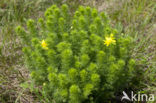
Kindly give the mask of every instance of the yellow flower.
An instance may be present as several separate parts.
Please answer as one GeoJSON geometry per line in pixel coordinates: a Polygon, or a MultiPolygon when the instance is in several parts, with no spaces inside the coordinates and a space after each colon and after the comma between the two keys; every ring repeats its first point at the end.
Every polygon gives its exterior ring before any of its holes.
{"type": "Polygon", "coordinates": [[[41,44],[42,48],[47,50],[48,49],[47,44],[45,41],[46,40],[42,40],[41,44]]]}
{"type": "Polygon", "coordinates": [[[43,83],[43,86],[47,85],[45,84],[47,83],[43,83]]]}
{"type": "Polygon", "coordinates": [[[112,33],[109,37],[105,37],[104,43],[107,47],[108,46],[111,44],[115,44],[116,42],[116,41],[113,36],[113,35],[112,33]]]}

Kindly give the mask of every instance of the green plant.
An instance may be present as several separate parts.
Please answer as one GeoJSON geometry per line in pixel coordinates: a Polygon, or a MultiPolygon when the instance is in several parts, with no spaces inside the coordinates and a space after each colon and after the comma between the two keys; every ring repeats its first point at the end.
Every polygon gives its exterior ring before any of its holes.
{"type": "Polygon", "coordinates": [[[63,5],[60,10],[56,5],[52,5],[45,13],[45,18],[41,18],[36,22],[32,20],[28,20],[27,25],[27,30],[26,30],[20,26],[16,27],[16,31],[21,38],[23,39],[23,43],[27,46],[22,49],[25,55],[25,59],[27,66],[31,72],[31,76],[37,86],[42,86],[42,93],[46,102],[55,101],[56,103],[60,103],[64,102],[69,103],[100,103],[104,101],[107,101],[115,96],[114,94],[119,92],[124,89],[130,87],[133,83],[138,82],[134,78],[137,74],[136,68],[136,64],[135,60],[131,57],[131,53],[130,51],[133,46],[133,39],[117,30],[112,28],[109,23],[110,21],[105,13],[98,13],[96,9],[80,6],[78,10],[75,13],[73,17],[71,16],[67,5],[63,5]]]}
{"type": "MultiPolygon", "coordinates": [[[[23,65],[23,60],[22,56],[21,49],[23,46],[18,38],[17,37],[15,31],[14,33],[14,28],[16,25],[20,25],[25,26],[25,20],[28,18],[33,18],[40,17],[43,12],[48,7],[53,4],[57,3],[59,5],[61,4],[63,0],[59,0],[61,2],[57,2],[58,0],[0,0],[0,47],[0,80],[2,83],[0,87],[0,94],[1,92],[0,98],[0,102],[3,103],[13,102],[17,99],[19,103],[20,102],[25,102],[22,100],[27,100],[29,101],[26,102],[31,102],[30,100],[36,100],[33,98],[34,99],[30,99],[31,96],[27,98],[23,98],[26,96],[16,97],[21,94],[19,83],[20,83],[27,80],[24,80],[23,81],[23,76],[27,79],[27,73],[21,69],[24,69],[22,63],[23,65]],[[4,80],[1,80],[1,74],[2,76],[4,80]],[[1,86],[4,87],[6,88],[1,88],[1,86]],[[10,78],[10,77],[14,77],[15,78],[10,78]],[[1,99],[6,98],[3,100],[1,99]],[[16,80],[13,79],[16,78],[16,80]],[[18,100],[21,100],[23,101],[20,101],[18,100]],[[18,69],[17,67],[18,64],[18,69]]],[[[24,91],[26,92],[21,95],[25,95],[25,93],[31,95],[28,91],[24,91]]],[[[74,6],[74,3],[72,3],[72,6],[76,8],[78,6],[74,6]]],[[[70,1],[67,2],[70,3],[70,1]]]]}
{"type": "MultiPolygon", "coordinates": [[[[112,0],[110,0],[116,2],[114,3],[112,2],[112,5],[106,10],[108,14],[109,14],[112,21],[114,21],[114,25],[115,24],[119,22],[123,25],[122,31],[126,34],[127,34],[131,35],[135,37],[135,46],[133,49],[133,56],[137,61],[138,62],[142,61],[142,63],[140,63],[142,67],[141,69],[142,69],[144,73],[143,77],[140,78],[142,83],[141,87],[144,87],[143,90],[149,93],[155,93],[155,89],[154,89],[156,86],[155,74],[156,60],[156,52],[155,54],[156,49],[156,45],[155,38],[156,40],[155,29],[155,19],[152,19],[156,16],[156,12],[154,12],[156,9],[156,1],[154,0],[112,0]]],[[[140,89],[142,88],[138,87],[139,90],[142,90],[140,89]]]]}

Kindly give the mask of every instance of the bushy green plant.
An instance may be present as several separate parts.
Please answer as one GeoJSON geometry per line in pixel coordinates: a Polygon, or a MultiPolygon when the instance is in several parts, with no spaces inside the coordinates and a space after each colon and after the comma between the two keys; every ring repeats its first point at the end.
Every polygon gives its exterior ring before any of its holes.
{"type": "Polygon", "coordinates": [[[50,100],[56,103],[98,103],[107,102],[109,98],[113,98],[114,94],[117,93],[132,84],[133,80],[136,75],[136,64],[131,56],[130,52],[132,44],[132,38],[121,33],[117,30],[112,28],[109,23],[110,21],[105,13],[98,13],[98,11],[89,7],[80,6],[73,16],[71,16],[67,5],[63,5],[60,10],[56,5],[52,5],[45,13],[45,17],[40,19],[36,22],[32,20],[28,20],[27,25],[27,30],[19,26],[15,29],[19,35],[23,40],[25,46],[23,49],[25,56],[26,64],[30,70],[32,79],[34,80],[36,85],[41,86],[45,96],[50,100]]]}

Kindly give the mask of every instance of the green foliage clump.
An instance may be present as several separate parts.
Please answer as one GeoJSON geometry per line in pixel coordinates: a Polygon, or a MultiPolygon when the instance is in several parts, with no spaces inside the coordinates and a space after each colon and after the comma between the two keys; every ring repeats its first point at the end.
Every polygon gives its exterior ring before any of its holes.
{"type": "Polygon", "coordinates": [[[105,13],[98,13],[98,11],[89,7],[80,6],[72,17],[67,5],[63,5],[60,9],[55,5],[52,5],[45,13],[45,17],[39,19],[37,23],[33,20],[28,20],[27,25],[27,30],[19,26],[16,29],[16,31],[23,40],[26,45],[23,49],[25,56],[25,60],[27,65],[30,70],[32,79],[34,80],[36,85],[41,86],[46,96],[47,100],[54,101],[57,103],[99,103],[107,101],[111,98],[113,98],[114,94],[128,87],[129,83],[133,83],[132,79],[133,80],[136,74],[136,64],[131,56],[130,51],[132,43],[132,38],[128,36],[122,34],[117,30],[112,28],[109,23],[109,19],[105,13]]]}

